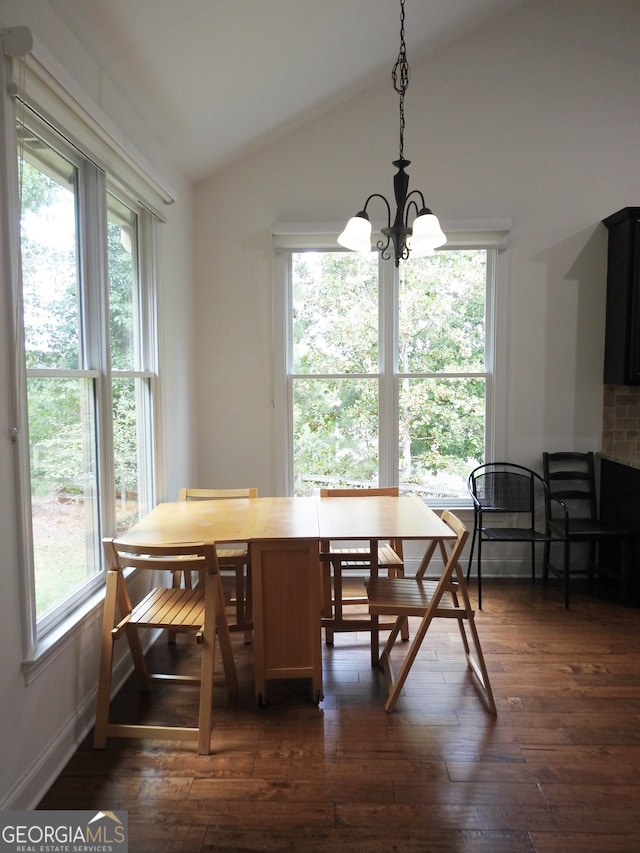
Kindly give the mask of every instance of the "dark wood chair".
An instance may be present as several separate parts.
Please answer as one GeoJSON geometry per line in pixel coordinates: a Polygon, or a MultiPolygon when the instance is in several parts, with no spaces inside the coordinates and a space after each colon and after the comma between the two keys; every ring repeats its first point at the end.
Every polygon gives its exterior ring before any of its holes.
{"type": "MultiPolygon", "coordinates": [[[[630,531],[602,522],[599,517],[593,452],[543,452],[543,474],[548,487],[548,495],[562,501],[567,508],[568,522],[569,575],[582,575],[587,577],[588,589],[592,590],[594,573],[612,578],[617,585],[620,600],[625,601],[628,596],[627,546],[630,540],[630,531]],[[587,561],[579,567],[571,564],[571,546],[575,543],[584,543],[588,546],[587,561]],[[603,558],[606,554],[606,565],[603,558]]],[[[561,573],[551,560],[552,541],[547,541],[544,550],[544,578],[550,573],[557,574],[561,573]]],[[[552,530],[562,529],[565,519],[554,510],[555,504],[551,504],[548,515],[552,530]]]]}

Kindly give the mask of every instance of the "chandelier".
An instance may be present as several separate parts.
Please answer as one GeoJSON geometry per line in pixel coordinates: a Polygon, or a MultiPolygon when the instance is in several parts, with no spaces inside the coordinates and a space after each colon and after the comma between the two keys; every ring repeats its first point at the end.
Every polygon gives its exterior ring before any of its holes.
{"type": "Polygon", "coordinates": [[[362,210],[349,220],[344,230],[338,237],[338,243],[348,249],[364,253],[370,252],[372,227],[367,210],[368,203],[375,198],[381,199],[387,207],[387,225],[381,229],[384,238],[377,242],[377,247],[385,260],[391,258],[391,243],[396,266],[411,254],[416,257],[430,254],[447,241],[437,218],[426,205],[422,192],[418,190],[408,192],[409,178],[405,168],[412,162],[404,158],[404,132],[405,128],[404,101],[409,81],[409,67],[406,55],[405,34],[405,0],[400,0],[400,51],[392,71],[393,87],[399,95],[399,158],[392,163],[398,170],[393,179],[396,211],[393,223],[390,203],[382,194],[374,193],[367,198],[362,210]],[[411,226],[408,221],[413,213],[414,218],[411,226]]]}

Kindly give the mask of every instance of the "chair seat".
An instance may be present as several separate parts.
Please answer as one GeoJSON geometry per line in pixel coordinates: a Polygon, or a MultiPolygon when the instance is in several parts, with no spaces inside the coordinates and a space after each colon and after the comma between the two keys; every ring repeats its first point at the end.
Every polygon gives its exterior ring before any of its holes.
{"type": "Polygon", "coordinates": [[[204,623],[205,603],[204,590],[200,587],[194,590],[179,588],[155,588],[150,591],[139,604],[135,606],[127,619],[122,621],[132,623],[142,626],[149,625],[169,629],[179,627],[183,630],[200,631],[204,623]]]}
{"type": "MultiPolygon", "coordinates": [[[[354,569],[369,565],[369,549],[364,547],[340,548],[332,546],[330,550],[331,557],[339,557],[342,567],[348,569],[354,569]]],[[[378,567],[385,569],[403,566],[403,561],[390,545],[381,545],[378,550],[378,567]]]]}
{"type": "Polygon", "coordinates": [[[218,548],[218,557],[221,569],[225,569],[225,561],[229,562],[233,562],[234,566],[239,561],[246,562],[248,558],[248,552],[247,548],[218,548]]]}
{"type": "MultiPolygon", "coordinates": [[[[583,539],[587,541],[590,539],[600,539],[608,536],[615,538],[626,535],[626,531],[622,529],[613,527],[595,520],[587,518],[573,518],[569,517],[568,532],[570,538],[576,540],[583,539]]],[[[553,519],[550,524],[556,529],[560,529],[560,526],[553,519]]]]}
{"type": "Polygon", "coordinates": [[[557,541],[565,537],[552,533],[548,534],[544,532],[529,528],[511,528],[503,527],[491,528],[481,527],[482,538],[489,541],[539,542],[557,541]]]}
{"type": "MultiPolygon", "coordinates": [[[[418,580],[414,578],[374,578],[366,584],[369,597],[370,612],[381,614],[400,611],[406,616],[422,616],[431,603],[438,587],[439,581],[435,580],[418,580]]],[[[460,608],[455,607],[451,599],[443,596],[440,600],[436,609],[437,615],[444,615],[440,612],[449,610],[452,617],[460,608]]]]}

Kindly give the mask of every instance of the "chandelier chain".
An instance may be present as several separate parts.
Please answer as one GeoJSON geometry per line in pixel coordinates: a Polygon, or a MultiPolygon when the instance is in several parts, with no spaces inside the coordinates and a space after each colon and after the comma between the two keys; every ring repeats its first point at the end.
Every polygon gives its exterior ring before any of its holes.
{"type": "Polygon", "coordinates": [[[405,10],[404,6],[405,0],[400,0],[400,19],[401,23],[400,32],[400,49],[397,60],[393,67],[392,74],[393,85],[395,90],[399,95],[399,121],[400,125],[399,142],[399,158],[404,159],[404,135],[405,125],[404,100],[409,81],[409,67],[406,55],[405,32],[405,10]]]}
{"type": "Polygon", "coordinates": [[[447,239],[441,228],[437,218],[427,206],[422,191],[415,189],[409,192],[409,176],[406,169],[411,163],[404,156],[404,142],[405,122],[404,101],[409,82],[409,67],[406,54],[405,31],[405,0],[400,0],[400,51],[391,73],[394,90],[399,96],[399,158],[392,163],[397,170],[393,177],[395,215],[392,211],[392,205],[386,197],[377,192],[369,195],[362,208],[348,222],[344,230],[338,237],[338,243],[347,249],[364,253],[370,252],[372,247],[372,224],[367,210],[370,202],[376,199],[385,204],[387,215],[387,225],[380,228],[383,237],[375,245],[383,259],[394,258],[397,267],[412,254],[417,257],[433,253],[435,249],[445,244],[447,239]]]}

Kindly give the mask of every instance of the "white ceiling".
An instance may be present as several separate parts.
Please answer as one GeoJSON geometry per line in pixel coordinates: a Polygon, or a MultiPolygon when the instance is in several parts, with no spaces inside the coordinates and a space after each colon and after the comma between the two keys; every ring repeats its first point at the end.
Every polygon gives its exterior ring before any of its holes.
{"type": "MultiPolygon", "coordinates": [[[[313,115],[389,76],[399,48],[400,0],[48,0],[53,7],[148,124],[154,129],[176,162],[194,182],[313,115]]],[[[406,0],[406,37],[409,64],[469,32],[488,19],[521,4],[525,0],[406,0]]]]}

